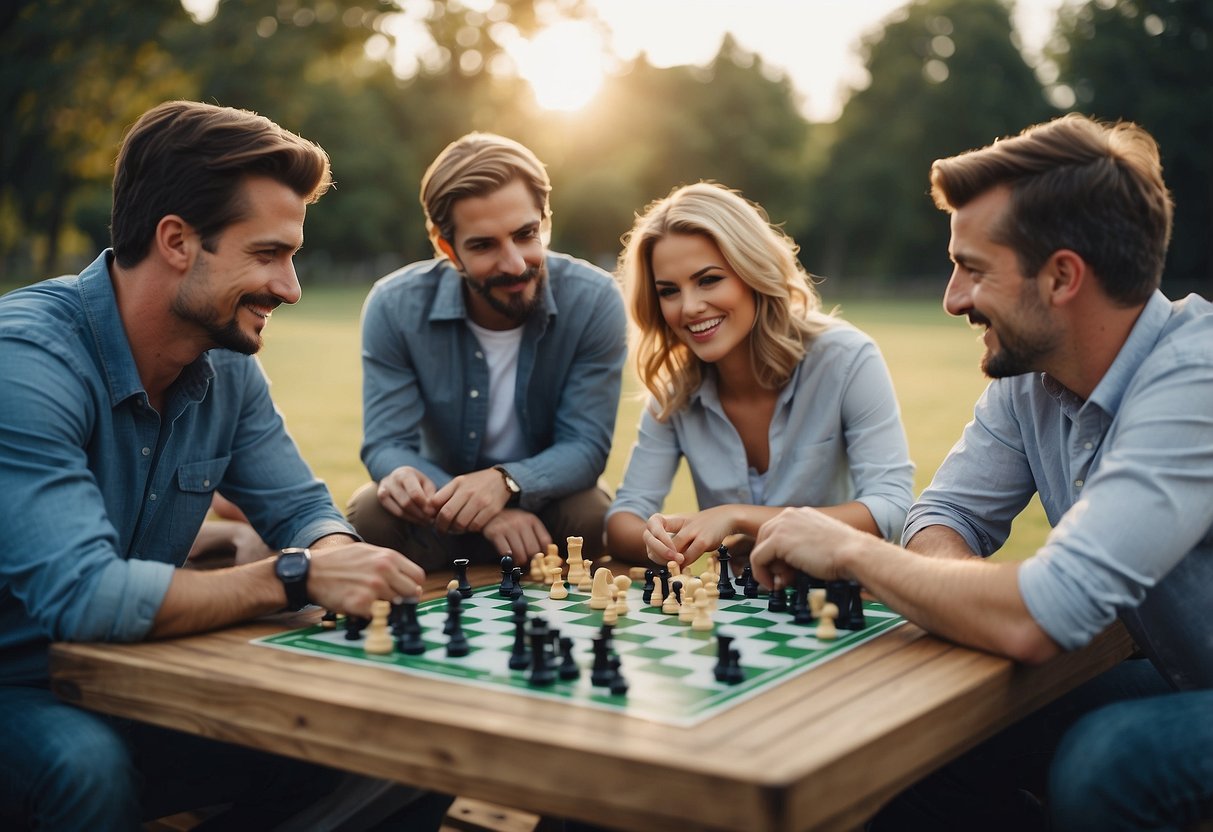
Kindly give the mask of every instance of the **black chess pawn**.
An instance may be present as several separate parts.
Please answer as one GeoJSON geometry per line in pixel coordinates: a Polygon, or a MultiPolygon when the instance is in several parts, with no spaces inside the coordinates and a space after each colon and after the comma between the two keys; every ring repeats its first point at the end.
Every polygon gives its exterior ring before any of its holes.
{"type": "Polygon", "coordinates": [[[668,565],[662,565],[659,570],[657,577],[661,584],[662,596],[663,599],[668,597],[670,593],[670,571],[668,565]]]}
{"type": "Polygon", "coordinates": [[[854,630],[862,630],[867,626],[862,597],[862,589],[858,582],[850,581],[848,590],[850,611],[849,609],[849,619],[850,625],[849,629],[854,630]]]}
{"type": "Polygon", "coordinates": [[[516,565],[512,570],[512,586],[511,597],[516,599],[523,596],[524,592],[522,582],[522,568],[516,565]]]}
{"type": "Polygon", "coordinates": [[[509,555],[505,555],[500,559],[501,577],[498,594],[503,597],[512,597],[513,593],[514,580],[513,569],[513,558],[509,555]]]}
{"type": "Polygon", "coordinates": [[[768,602],[768,611],[780,613],[786,612],[788,608],[787,593],[787,587],[779,587],[771,591],[768,602]]]}
{"type": "Polygon", "coordinates": [[[609,643],[601,636],[593,638],[593,647],[594,659],[591,670],[591,683],[595,686],[608,686],[612,678],[610,664],[611,651],[609,643]]]}
{"type": "Polygon", "coordinates": [[[650,605],[652,595],[655,588],[655,575],[654,570],[650,568],[646,568],[644,573],[645,579],[642,591],[642,600],[645,605],[650,605]]]}
{"type": "Polygon", "coordinates": [[[611,678],[608,685],[610,692],[613,696],[622,696],[626,695],[628,688],[628,684],[620,669],[621,661],[618,655],[613,655],[609,661],[611,678]]]}
{"type": "Polygon", "coordinates": [[[810,625],[813,621],[812,611],[808,599],[808,595],[810,588],[810,582],[808,576],[798,571],[795,578],[794,593],[792,606],[793,622],[799,625],[810,625]]]}
{"type": "Polygon", "coordinates": [[[580,669],[575,660],[573,653],[573,639],[569,637],[561,637],[560,642],[562,660],[558,672],[560,679],[567,681],[576,680],[580,675],[580,669]]]}
{"type": "Polygon", "coordinates": [[[556,680],[557,675],[549,660],[547,627],[543,619],[535,618],[531,622],[528,633],[531,644],[531,672],[527,680],[530,685],[543,687],[553,684],[556,680]]]}
{"type": "Polygon", "coordinates": [[[744,568],[741,576],[739,582],[742,587],[744,597],[751,599],[758,598],[759,586],[753,576],[751,566],[747,564],[744,568]]]}
{"type": "Polygon", "coordinates": [[[468,558],[455,558],[455,576],[459,583],[459,593],[464,598],[472,598],[472,585],[467,580],[467,570],[468,558]]]}
{"type": "Polygon", "coordinates": [[[406,600],[400,605],[400,609],[396,645],[399,652],[408,655],[419,655],[425,652],[426,646],[421,636],[421,629],[418,617],[418,602],[414,600],[406,600]]]}
{"type": "Polygon", "coordinates": [[[351,615],[347,615],[345,621],[345,628],[344,639],[352,641],[357,640],[361,638],[362,631],[369,625],[371,619],[351,615]]]}
{"type": "Polygon", "coordinates": [[[731,648],[728,652],[728,657],[724,680],[726,684],[734,685],[745,681],[745,677],[744,672],[740,664],[740,651],[736,648],[731,648]]]}
{"type": "Polygon", "coordinates": [[[512,613],[512,619],[514,623],[526,624],[527,620],[527,614],[529,606],[525,596],[516,596],[512,601],[511,605],[512,613]]]}
{"type": "Polygon", "coordinates": [[[457,589],[452,589],[447,593],[448,605],[448,616],[444,631],[449,636],[446,648],[446,655],[450,657],[459,657],[466,656],[469,651],[469,643],[462,627],[462,612],[461,607],[462,597],[457,589]]]}
{"type": "Polygon", "coordinates": [[[521,620],[516,616],[514,620],[515,628],[515,636],[512,650],[508,664],[509,668],[515,670],[522,670],[527,668],[531,662],[530,652],[527,646],[527,619],[524,606],[521,620]]]}
{"type": "Polygon", "coordinates": [[[335,629],[338,618],[338,614],[334,611],[330,609],[326,609],[321,619],[321,626],[325,629],[335,629]]]}
{"type": "Polygon", "coordinates": [[[730,574],[729,569],[730,556],[727,547],[722,544],[718,549],[718,554],[717,558],[720,565],[719,580],[717,585],[720,599],[726,600],[730,600],[736,597],[736,590],[733,579],[730,574]]]}
{"type": "Polygon", "coordinates": [[[717,642],[717,662],[714,668],[713,673],[716,680],[722,682],[727,682],[729,671],[731,644],[734,637],[723,633],[718,632],[716,636],[717,642]]]}

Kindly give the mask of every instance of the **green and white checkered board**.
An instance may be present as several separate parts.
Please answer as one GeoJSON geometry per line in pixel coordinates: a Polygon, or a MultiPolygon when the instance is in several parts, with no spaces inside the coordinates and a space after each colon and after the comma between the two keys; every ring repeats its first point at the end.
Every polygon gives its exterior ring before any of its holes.
{"type": "Polygon", "coordinates": [[[856,632],[840,629],[835,641],[817,641],[814,626],[795,625],[789,613],[768,613],[764,598],[720,600],[712,617],[717,631],[736,637],[731,646],[739,651],[745,681],[734,685],[717,682],[712,674],[717,660],[715,632],[694,632],[688,624],[642,603],[639,583],[629,593],[630,614],[619,617],[611,639],[629,687],[626,695],[612,696],[607,688],[591,685],[592,638],[600,633],[603,612],[589,609],[589,596],[572,590],[566,600],[550,600],[546,587],[526,586],[530,616],[541,616],[551,628],[574,640],[574,655],[583,672],[576,681],[558,680],[549,687],[532,687],[527,681],[529,670],[510,671],[508,663],[514,640],[511,600],[498,595],[496,586],[479,588],[471,599],[464,599],[462,623],[471,648],[467,657],[449,658],[445,653],[446,598],[425,601],[418,607],[426,653],[414,656],[398,653],[382,656],[364,652],[365,631],[357,640],[346,640],[343,625],[329,631],[317,625],[254,640],[255,644],[372,665],[406,673],[601,708],[672,725],[693,725],[904,623],[902,617],[872,600],[864,603],[867,628],[856,632]]]}

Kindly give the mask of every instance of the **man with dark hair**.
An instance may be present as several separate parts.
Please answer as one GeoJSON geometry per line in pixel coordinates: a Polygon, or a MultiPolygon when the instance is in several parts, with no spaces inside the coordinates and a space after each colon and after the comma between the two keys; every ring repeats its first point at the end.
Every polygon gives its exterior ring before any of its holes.
{"type": "MultiPolygon", "coordinates": [[[[50,641],[136,641],[204,630],[311,602],[365,616],[373,600],[418,596],[425,572],[399,553],[359,542],[288,436],[255,358],[264,326],[275,307],[300,298],[292,257],[302,244],[305,211],[330,185],[329,161],[323,150],[253,113],[189,102],[169,102],[146,113],[127,134],[115,169],[113,246],[78,275],[43,281],[0,298],[0,482],[7,497],[0,504],[0,823],[55,829],[135,829],[143,819],[216,804],[234,804],[222,823],[229,828],[268,828],[335,788],[341,775],[329,769],[77,709],[56,699],[47,688],[47,652],[50,641]],[[282,552],[279,557],[207,572],[181,569],[217,488],[239,505],[263,539],[282,552]]],[[[422,800],[433,818],[413,817],[436,828],[446,798],[422,800]]]]}
{"type": "Polygon", "coordinates": [[[1130,660],[1063,697],[896,798],[873,822],[871,829],[1045,829],[1042,797],[1055,830],[1177,829],[1213,817],[1213,645],[1205,613],[1213,606],[1213,304],[1194,295],[1172,303],[1159,290],[1173,212],[1153,139],[1135,124],[1106,125],[1073,114],[932,166],[935,202],[951,214],[951,256],[955,266],[943,303],[948,312],[985,329],[983,368],[992,379],[968,427],[908,516],[903,549],[859,533],[811,509],[788,510],[762,526],[751,560],[756,575],[769,586],[797,568],[824,579],[855,579],[906,617],[940,636],[1029,663],[1082,647],[1119,617],[1148,659],[1130,660]],[[1013,520],[1036,492],[1054,529],[1038,553],[1022,563],[984,561],[1005,542],[1013,520]]]}
{"type": "Polygon", "coordinates": [[[510,553],[518,564],[567,536],[582,536],[587,558],[602,552],[604,516],[611,500],[596,483],[604,468],[612,439],[626,345],[623,299],[612,277],[590,264],[547,250],[551,219],[547,170],[529,149],[503,136],[473,132],[449,144],[428,168],[420,189],[436,259],[411,265],[377,282],[363,311],[364,461],[373,480],[350,499],[349,517],[365,540],[400,549],[429,570],[449,568],[455,556],[486,562],[510,553]]]}

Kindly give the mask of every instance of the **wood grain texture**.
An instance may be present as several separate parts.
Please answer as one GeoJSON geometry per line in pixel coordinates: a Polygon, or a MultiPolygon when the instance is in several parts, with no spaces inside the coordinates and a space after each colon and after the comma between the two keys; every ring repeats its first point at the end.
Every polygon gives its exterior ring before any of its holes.
{"type": "MultiPolygon", "coordinates": [[[[136,645],[58,644],[52,648],[53,685],[59,696],[88,708],[550,816],[565,816],[631,829],[825,830],[854,828],[901,788],[1027,713],[1129,655],[1132,643],[1118,626],[1086,648],[1034,669],[944,642],[908,624],[690,729],[661,725],[614,713],[254,646],[249,639],[315,622],[316,611],[260,621],[208,634],[136,645]]],[[[494,582],[492,569],[472,573],[477,585],[494,582]]]]}

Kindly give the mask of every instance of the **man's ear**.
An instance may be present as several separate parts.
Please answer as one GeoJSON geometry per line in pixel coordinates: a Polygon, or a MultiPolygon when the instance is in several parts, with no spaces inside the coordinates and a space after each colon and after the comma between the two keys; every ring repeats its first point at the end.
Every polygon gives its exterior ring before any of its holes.
{"type": "Polygon", "coordinates": [[[1090,267],[1080,255],[1070,249],[1059,249],[1050,256],[1038,276],[1039,289],[1042,294],[1042,298],[1054,306],[1063,306],[1072,302],[1080,293],[1091,276],[1090,267]]]}
{"type": "Polygon", "coordinates": [[[459,261],[450,242],[441,236],[435,235],[433,239],[434,244],[454,265],[459,266],[459,261]]]}
{"type": "Polygon", "coordinates": [[[153,242],[156,254],[167,264],[176,270],[185,271],[191,267],[200,245],[200,239],[191,225],[177,215],[170,214],[161,218],[156,227],[153,242]]]}

